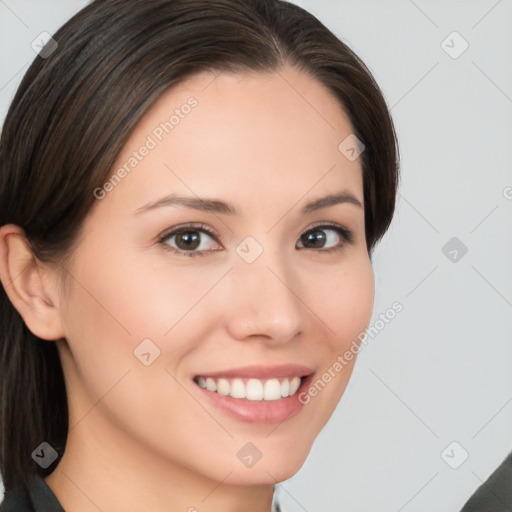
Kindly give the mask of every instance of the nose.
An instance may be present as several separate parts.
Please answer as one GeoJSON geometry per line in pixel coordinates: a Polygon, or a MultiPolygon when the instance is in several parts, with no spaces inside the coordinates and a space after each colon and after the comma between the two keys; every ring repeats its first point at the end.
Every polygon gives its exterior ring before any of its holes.
{"type": "Polygon", "coordinates": [[[225,317],[226,327],[231,337],[239,341],[250,340],[256,340],[270,344],[282,344],[295,339],[303,332],[307,318],[305,303],[307,297],[300,297],[306,293],[300,289],[300,281],[289,264],[285,264],[282,257],[270,257],[264,253],[258,260],[249,264],[239,258],[229,276],[229,289],[227,309],[227,313],[225,317]]]}

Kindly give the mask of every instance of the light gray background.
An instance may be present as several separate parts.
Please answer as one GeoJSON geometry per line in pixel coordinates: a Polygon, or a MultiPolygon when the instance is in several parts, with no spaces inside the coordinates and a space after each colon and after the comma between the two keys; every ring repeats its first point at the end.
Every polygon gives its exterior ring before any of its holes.
{"type": "MultiPolygon", "coordinates": [[[[333,417],[319,437],[301,472],[277,488],[286,512],[318,511],[435,512],[457,511],[512,449],[512,171],[512,0],[296,0],[347,42],[366,61],[386,95],[397,127],[402,157],[402,180],[397,212],[392,228],[373,256],[377,290],[373,322],[397,300],[404,308],[361,352],[350,385],[333,417]],[[441,250],[455,236],[469,251],[453,263],[441,250]],[[466,450],[470,457],[457,469],[452,469],[441,455],[452,441],[459,443],[444,456],[454,466],[466,450]],[[457,30],[470,47],[456,59],[447,55],[462,50],[463,41],[448,35],[457,30]]],[[[86,2],[74,0],[50,1],[0,0],[0,120],[4,117],[14,91],[34,55],[30,42],[42,31],[52,33],[86,2]]]]}

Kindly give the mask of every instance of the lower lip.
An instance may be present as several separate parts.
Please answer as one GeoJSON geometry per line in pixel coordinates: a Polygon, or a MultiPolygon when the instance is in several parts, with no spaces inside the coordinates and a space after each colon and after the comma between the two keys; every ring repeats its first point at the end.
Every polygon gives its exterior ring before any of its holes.
{"type": "Polygon", "coordinates": [[[301,412],[303,405],[299,400],[298,397],[303,390],[307,388],[313,376],[310,375],[302,379],[301,385],[293,396],[282,398],[278,400],[268,401],[253,401],[245,399],[237,399],[230,396],[225,396],[201,387],[194,383],[195,387],[207,397],[215,406],[236,419],[249,423],[270,424],[281,423],[292,418],[301,412]]]}

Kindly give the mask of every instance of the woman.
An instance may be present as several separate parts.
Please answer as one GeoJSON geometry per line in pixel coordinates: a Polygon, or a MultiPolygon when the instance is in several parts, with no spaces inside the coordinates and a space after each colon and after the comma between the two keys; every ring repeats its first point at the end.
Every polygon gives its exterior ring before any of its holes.
{"type": "Polygon", "coordinates": [[[398,155],[394,128],[381,92],[364,64],[318,20],[297,6],[278,0],[157,0],[145,1],[95,0],[60,29],[28,70],[8,112],[0,143],[0,276],[3,286],[1,298],[1,458],[6,497],[0,510],[106,510],[270,511],[273,506],[274,485],[296,473],[345,390],[357,355],[357,344],[371,317],[374,292],[371,253],[392,220],[398,176],[398,155]]]}

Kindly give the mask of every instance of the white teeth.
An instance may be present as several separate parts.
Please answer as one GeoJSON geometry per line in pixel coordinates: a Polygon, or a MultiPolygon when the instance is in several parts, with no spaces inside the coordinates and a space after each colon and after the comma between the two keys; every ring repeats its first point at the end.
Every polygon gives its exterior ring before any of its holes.
{"type": "Polygon", "coordinates": [[[210,390],[211,391],[217,391],[217,385],[214,379],[210,378],[207,378],[206,381],[206,389],[210,390]]]}
{"type": "Polygon", "coordinates": [[[229,382],[225,379],[222,379],[222,378],[218,380],[217,385],[217,391],[219,394],[227,396],[230,392],[230,386],[229,382]]]}
{"type": "Polygon", "coordinates": [[[289,392],[290,396],[294,394],[295,394],[299,387],[301,382],[301,380],[299,377],[295,377],[291,380],[290,385],[290,390],[289,392]]]}
{"type": "Polygon", "coordinates": [[[281,386],[278,379],[272,379],[265,382],[263,394],[264,400],[277,400],[281,398],[281,386]]]}
{"type": "Polygon", "coordinates": [[[246,397],[248,400],[259,401],[263,400],[263,385],[261,381],[256,379],[249,379],[246,386],[246,397]]]}
{"type": "Polygon", "coordinates": [[[279,379],[275,378],[267,380],[263,380],[251,378],[246,381],[240,378],[231,379],[223,378],[216,379],[212,378],[197,377],[196,382],[199,386],[210,391],[219,393],[224,396],[229,396],[239,399],[245,399],[253,401],[275,401],[295,394],[300,386],[302,378],[298,377],[279,379]]]}
{"type": "Polygon", "coordinates": [[[286,397],[290,395],[290,383],[288,379],[284,379],[282,383],[281,384],[281,393],[282,397],[286,397]]]}
{"type": "Polygon", "coordinates": [[[246,396],[246,388],[242,380],[238,379],[236,379],[232,381],[230,391],[230,395],[235,398],[245,398],[246,396]]]}

